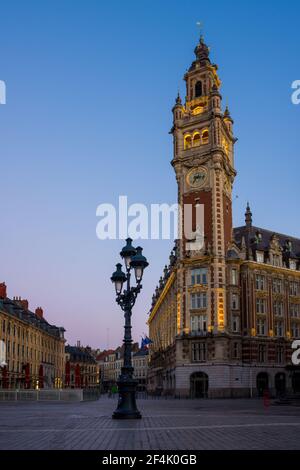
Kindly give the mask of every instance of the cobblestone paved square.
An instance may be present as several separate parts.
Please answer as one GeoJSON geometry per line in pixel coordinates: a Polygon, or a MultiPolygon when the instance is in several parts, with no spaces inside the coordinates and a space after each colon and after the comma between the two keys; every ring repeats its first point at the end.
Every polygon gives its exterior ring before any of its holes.
{"type": "Polygon", "coordinates": [[[264,407],[262,400],[188,400],[158,399],[138,400],[138,405],[143,415],[142,420],[132,421],[111,420],[111,415],[116,406],[116,399],[101,398],[97,401],[77,403],[25,402],[0,402],[0,449],[42,449],[57,450],[61,449],[130,450],[199,450],[222,449],[300,449],[300,407],[293,405],[264,407]]]}

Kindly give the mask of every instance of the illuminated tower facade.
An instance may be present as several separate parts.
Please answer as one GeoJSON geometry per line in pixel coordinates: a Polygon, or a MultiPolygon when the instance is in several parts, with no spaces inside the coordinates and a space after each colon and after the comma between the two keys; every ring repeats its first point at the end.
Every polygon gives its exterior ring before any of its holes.
{"type": "MultiPolygon", "coordinates": [[[[232,186],[236,173],[234,167],[234,149],[233,122],[227,108],[224,114],[221,108],[220,80],[217,71],[217,66],[210,61],[208,48],[202,38],[195,49],[196,58],[184,77],[186,84],[186,95],[184,105],[179,96],[173,109],[173,122],[174,156],[172,161],[178,185],[178,199],[183,211],[183,233],[178,248],[178,258],[181,268],[182,309],[181,330],[188,331],[191,322],[190,307],[184,300],[187,295],[186,287],[192,284],[191,277],[192,273],[184,268],[189,267],[191,271],[196,264],[206,278],[203,294],[203,302],[205,306],[205,313],[200,320],[196,318],[195,322],[205,322],[207,331],[222,332],[226,330],[228,323],[226,312],[226,255],[232,240],[232,186]],[[203,220],[197,223],[197,207],[202,207],[203,220]],[[193,230],[189,234],[189,224],[193,230]]],[[[197,286],[202,284],[197,282],[197,286]]]]}
{"type": "Polygon", "coordinates": [[[186,95],[182,101],[178,93],[173,110],[173,125],[171,131],[173,138],[173,165],[178,187],[178,201],[181,207],[180,222],[181,232],[153,295],[148,321],[151,343],[148,376],[148,392],[153,393],[197,397],[225,397],[262,395],[267,388],[274,396],[289,391],[300,391],[300,371],[291,369],[292,340],[300,336],[300,240],[253,226],[251,209],[248,203],[245,215],[245,225],[236,228],[232,227],[232,189],[235,177],[233,121],[227,107],[223,112],[218,67],[210,61],[209,50],[202,37],[195,49],[195,58],[185,75],[186,95]]]}

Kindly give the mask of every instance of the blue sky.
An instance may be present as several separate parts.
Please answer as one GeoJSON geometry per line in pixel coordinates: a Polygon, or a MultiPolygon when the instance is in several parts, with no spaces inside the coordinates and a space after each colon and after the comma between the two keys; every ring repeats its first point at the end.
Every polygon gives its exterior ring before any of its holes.
{"type": "MultiPolygon", "coordinates": [[[[9,296],[19,295],[29,299],[32,309],[41,304],[48,320],[65,326],[70,344],[78,339],[93,346],[114,347],[121,341],[123,321],[121,313],[115,304],[113,290],[109,279],[122,244],[118,241],[99,241],[95,234],[97,205],[104,202],[116,203],[120,194],[128,195],[129,203],[140,202],[146,204],[176,201],[176,182],[170,162],[172,155],[172,141],[168,133],[172,124],[171,110],[178,88],[184,97],[183,74],[193,59],[193,50],[198,39],[196,21],[203,21],[205,38],[211,49],[211,59],[219,65],[224,105],[228,102],[235,124],[235,133],[238,138],[235,160],[238,173],[234,189],[234,225],[242,225],[246,201],[250,200],[255,225],[300,237],[298,216],[299,188],[299,137],[300,107],[291,104],[291,83],[300,78],[299,33],[300,3],[292,0],[284,4],[272,1],[216,1],[212,3],[191,0],[111,1],[78,0],[18,1],[1,1],[0,56],[0,79],[5,80],[7,88],[7,104],[0,107],[0,148],[1,170],[0,201],[1,218],[0,247],[1,264],[0,281],[7,281],[9,296]]],[[[144,277],[144,289],[135,308],[133,333],[137,341],[146,329],[145,323],[152,293],[173,245],[167,241],[143,241],[144,250],[151,264],[144,277]]]]}

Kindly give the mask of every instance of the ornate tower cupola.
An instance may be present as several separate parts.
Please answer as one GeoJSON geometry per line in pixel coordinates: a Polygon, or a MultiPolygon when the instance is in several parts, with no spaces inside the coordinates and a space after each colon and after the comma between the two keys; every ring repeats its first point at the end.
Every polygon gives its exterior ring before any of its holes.
{"type": "Polygon", "coordinates": [[[205,44],[203,36],[201,36],[199,42],[195,48],[194,52],[196,56],[197,60],[192,64],[191,69],[193,66],[198,61],[199,61],[201,66],[206,65],[209,63],[210,65],[209,52],[209,47],[205,44]]]}

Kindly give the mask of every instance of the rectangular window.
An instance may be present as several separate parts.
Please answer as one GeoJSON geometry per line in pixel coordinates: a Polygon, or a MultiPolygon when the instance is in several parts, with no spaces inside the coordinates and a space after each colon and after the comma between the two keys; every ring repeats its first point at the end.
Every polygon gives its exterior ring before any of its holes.
{"type": "Polygon", "coordinates": [[[290,316],[294,318],[300,318],[300,304],[296,304],[292,303],[290,305],[290,316]]]}
{"type": "Polygon", "coordinates": [[[197,292],[199,293],[195,293],[191,294],[191,299],[190,305],[191,303],[191,309],[196,309],[207,308],[207,296],[206,292],[197,292]]]}
{"type": "Polygon", "coordinates": [[[256,289],[259,290],[265,290],[265,276],[257,274],[256,277],[256,289]]]}
{"type": "Polygon", "coordinates": [[[191,329],[192,333],[199,333],[206,332],[207,330],[207,316],[205,315],[194,315],[192,316],[191,317],[191,329]]]}
{"type": "Polygon", "coordinates": [[[200,343],[192,343],[192,359],[194,362],[205,361],[206,361],[206,343],[202,342],[198,342],[200,343]]]}
{"type": "Polygon", "coordinates": [[[238,285],[238,272],[236,268],[232,268],[231,273],[231,284],[234,285],[238,285]]]}
{"type": "Polygon", "coordinates": [[[291,325],[292,335],[293,338],[299,338],[300,331],[300,327],[299,323],[295,322],[294,321],[291,325]]]}
{"type": "Polygon", "coordinates": [[[198,269],[193,269],[191,272],[191,284],[194,285],[202,284],[206,285],[207,283],[207,268],[196,268],[198,269]]]}
{"type": "Polygon", "coordinates": [[[257,298],[256,301],[256,313],[259,314],[265,314],[266,312],[266,300],[261,298],[257,298]]]}
{"type": "Polygon", "coordinates": [[[282,291],[282,280],[278,278],[274,279],[273,280],[272,289],[274,293],[281,293],[282,291]]]}
{"type": "Polygon", "coordinates": [[[263,319],[258,319],[257,322],[257,334],[263,336],[266,334],[266,321],[263,319]]]}
{"type": "Polygon", "coordinates": [[[299,295],[299,283],[295,281],[291,282],[290,283],[290,295],[297,296],[299,295]]]}
{"type": "Polygon", "coordinates": [[[259,345],[258,350],[258,361],[261,363],[265,363],[266,359],[266,345],[259,345]]]}
{"type": "Polygon", "coordinates": [[[283,335],[283,322],[281,321],[276,321],[275,324],[275,336],[278,337],[282,337],[283,335]]]}
{"type": "Polygon", "coordinates": [[[276,362],[280,364],[283,362],[284,353],[283,346],[277,346],[276,351],[276,362]]]}
{"type": "Polygon", "coordinates": [[[237,310],[239,307],[239,302],[238,295],[234,293],[233,292],[231,299],[231,307],[233,310],[237,310]]]}
{"type": "Polygon", "coordinates": [[[273,314],[276,316],[283,316],[283,302],[279,301],[274,301],[273,304],[273,314]]]}

